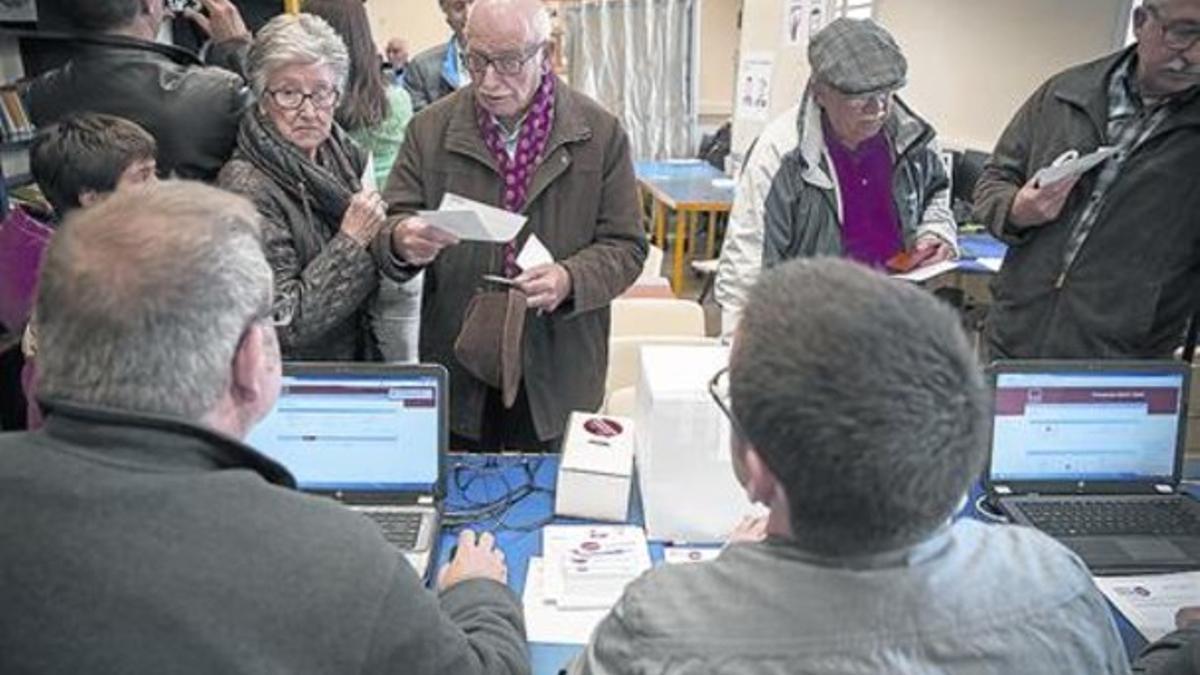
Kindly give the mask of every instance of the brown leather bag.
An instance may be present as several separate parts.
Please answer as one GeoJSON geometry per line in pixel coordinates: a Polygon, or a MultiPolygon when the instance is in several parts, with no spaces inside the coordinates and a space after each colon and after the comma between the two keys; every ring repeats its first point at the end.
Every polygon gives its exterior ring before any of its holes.
{"type": "Polygon", "coordinates": [[[505,291],[489,291],[477,293],[468,304],[454,347],[455,355],[462,366],[475,377],[492,387],[501,390],[503,403],[506,408],[511,408],[515,402],[522,375],[522,354],[523,332],[527,307],[525,294],[516,288],[505,291]]]}

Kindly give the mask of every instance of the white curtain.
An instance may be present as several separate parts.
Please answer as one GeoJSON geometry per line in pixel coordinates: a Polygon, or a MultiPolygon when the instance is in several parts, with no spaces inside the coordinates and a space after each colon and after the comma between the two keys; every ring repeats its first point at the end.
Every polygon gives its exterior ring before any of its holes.
{"type": "Polygon", "coordinates": [[[571,85],[598,101],[621,120],[630,136],[635,159],[648,160],[691,156],[695,155],[696,109],[695,0],[582,0],[560,4],[566,30],[566,51],[571,85]]]}

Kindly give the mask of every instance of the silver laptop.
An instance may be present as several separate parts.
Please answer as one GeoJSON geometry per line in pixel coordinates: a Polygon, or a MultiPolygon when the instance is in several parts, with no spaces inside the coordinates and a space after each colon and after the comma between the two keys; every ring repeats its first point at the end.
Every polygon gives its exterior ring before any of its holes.
{"type": "Polygon", "coordinates": [[[378,522],[386,539],[402,551],[421,577],[426,578],[439,534],[441,500],[448,434],[447,373],[441,366],[373,363],[296,363],[284,363],[282,390],[274,410],[250,433],[247,443],[284,465],[295,477],[300,490],[332,498],[378,522]]]}
{"type": "Polygon", "coordinates": [[[1052,361],[1011,362],[993,363],[994,409],[991,428],[991,455],[985,479],[989,500],[1015,522],[1040,528],[1076,552],[1095,574],[1137,574],[1200,569],[1200,502],[1180,492],[1190,368],[1182,362],[1052,361]]]}

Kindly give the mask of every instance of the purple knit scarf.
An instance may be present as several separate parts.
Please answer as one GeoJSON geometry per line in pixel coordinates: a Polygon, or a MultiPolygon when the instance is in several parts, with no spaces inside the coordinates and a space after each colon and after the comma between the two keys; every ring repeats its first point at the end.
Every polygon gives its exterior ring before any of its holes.
{"type": "MultiPolygon", "coordinates": [[[[553,122],[556,79],[553,73],[547,72],[543,76],[519,132],[516,152],[511,160],[506,150],[504,132],[493,116],[477,103],[477,120],[484,141],[496,159],[504,182],[502,205],[505,210],[518,214],[524,209],[534,174],[542,162],[553,122]]],[[[517,247],[515,239],[504,246],[504,275],[511,278],[517,276],[521,271],[516,262],[517,247]]]]}

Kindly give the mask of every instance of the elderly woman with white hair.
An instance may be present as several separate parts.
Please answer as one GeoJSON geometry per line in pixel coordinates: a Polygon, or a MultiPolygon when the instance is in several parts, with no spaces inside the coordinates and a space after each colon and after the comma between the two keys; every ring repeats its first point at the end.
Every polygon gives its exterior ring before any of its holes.
{"type": "Polygon", "coordinates": [[[391,228],[385,224],[384,204],[378,193],[361,185],[368,158],[333,121],[334,112],[348,78],[349,56],[343,41],[324,20],[308,14],[278,16],[261,29],[247,55],[247,75],[257,101],[242,120],[234,154],[217,178],[220,186],[251,198],[263,217],[265,252],[274,272],[275,308],[284,358],[301,360],[375,360],[379,356],[367,324],[368,301],[378,288],[380,271],[399,282],[411,277],[391,251],[391,228]]]}

